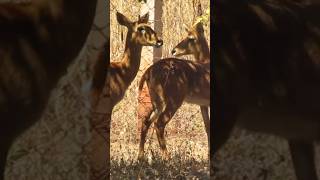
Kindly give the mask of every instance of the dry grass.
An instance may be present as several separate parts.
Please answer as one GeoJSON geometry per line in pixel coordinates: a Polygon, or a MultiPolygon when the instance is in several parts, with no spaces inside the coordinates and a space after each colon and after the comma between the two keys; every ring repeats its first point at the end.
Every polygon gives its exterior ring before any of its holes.
{"type": "MultiPolygon", "coordinates": [[[[145,150],[146,150],[147,163],[139,164],[137,161],[138,143],[136,115],[135,108],[137,106],[126,107],[126,111],[130,113],[123,114],[120,107],[128,101],[123,101],[114,112],[112,125],[111,144],[112,179],[126,179],[130,177],[146,176],[155,177],[162,179],[171,179],[178,176],[185,177],[195,177],[203,179],[208,179],[209,175],[208,166],[208,152],[207,139],[199,110],[195,114],[187,113],[185,112],[190,112],[199,107],[185,104],[178,112],[166,128],[167,134],[166,134],[168,150],[171,154],[171,159],[167,161],[163,161],[160,156],[159,147],[155,134],[152,128],[150,128],[145,150]]],[[[129,96],[125,99],[131,99],[129,96]]]]}
{"type": "Polygon", "coordinates": [[[288,148],[285,141],[277,137],[263,134],[258,134],[239,129],[235,129],[232,136],[218,154],[215,160],[214,158],[215,175],[214,180],[221,180],[227,179],[234,180],[241,180],[246,179],[251,180],[293,180],[295,179],[290,156],[288,153],[288,148]]]}

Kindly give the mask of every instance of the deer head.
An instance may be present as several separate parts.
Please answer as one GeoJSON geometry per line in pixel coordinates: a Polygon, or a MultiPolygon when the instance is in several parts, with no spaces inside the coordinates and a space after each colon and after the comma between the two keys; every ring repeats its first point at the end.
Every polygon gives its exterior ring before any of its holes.
{"type": "Polygon", "coordinates": [[[124,26],[128,28],[128,32],[127,41],[130,41],[137,44],[144,46],[152,46],[159,47],[163,45],[163,41],[159,38],[158,37],[154,30],[151,28],[149,24],[147,24],[149,19],[149,15],[148,13],[142,16],[143,17],[138,16],[138,21],[133,22],[128,19],[127,17],[122,14],[118,12],[117,11],[116,17],[117,15],[117,20],[119,24],[124,26]]]}
{"type": "Polygon", "coordinates": [[[173,55],[178,57],[183,55],[198,54],[201,49],[201,44],[203,41],[206,42],[204,34],[204,31],[203,26],[201,22],[199,22],[196,24],[191,28],[187,27],[189,26],[184,25],[185,29],[187,32],[187,37],[184,39],[171,51],[172,55],[173,55]]]}

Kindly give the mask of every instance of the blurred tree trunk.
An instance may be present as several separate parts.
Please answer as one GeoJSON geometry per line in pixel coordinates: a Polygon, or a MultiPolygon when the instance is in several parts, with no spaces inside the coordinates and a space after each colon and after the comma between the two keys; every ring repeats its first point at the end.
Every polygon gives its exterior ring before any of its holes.
{"type": "MultiPolygon", "coordinates": [[[[110,180],[110,136],[111,112],[110,99],[106,95],[106,89],[109,89],[105,87],[100,98],[99,103],[96,109],[92,109],[90,120],[90,127],[91,137],[87,149],[88,157],[90,166],[90,170],[89,179],[92,180],[110,180]]],[[[103,21],[106,21],[106,27],[102,32],[107,36],[106,42],[107,42],[106,46],[101,47],[106,49],[108,55],[110,55],[110,44],[107,43],[110,42],[110,2],[109,0],[105,3],[105,11],[103,11],[103,21]]],[[[108,61],[103,64],[107,67],[110,60],[110,56],[108,57],[103,57],[108,61]]],[[[108,82],[106,82],[106,86],[108,86],[108,82]]]]}
{"type": "MultiPolygon", "coordinates": [[[[156,31],[160,38],[161,36],[162,38],[163,24],[161,19],[163,12],[163,8],[162,10],[163,4],[163,0],[156,0],[154,5],[154,27],[155,33],[156,31]]],[[[162,58],[162,47],[158,48],[154,48],[153,60],[154,62],[162,58]]]]}

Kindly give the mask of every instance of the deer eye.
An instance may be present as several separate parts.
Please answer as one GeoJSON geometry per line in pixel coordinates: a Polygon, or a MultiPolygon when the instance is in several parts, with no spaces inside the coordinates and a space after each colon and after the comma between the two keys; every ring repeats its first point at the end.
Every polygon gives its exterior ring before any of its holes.
{"type": "Polygon", "coordinates": [[[143,27],[139,27],[138,30],[139,32],[144,33],[146,32],[145,28],[143,27]]]}
{"type": "Polygon", "coordinates": [[[190,36],[188,37],[189,41],[194,42],[196,41],[194,40],[196,40],[194,36],[190,36]]]}

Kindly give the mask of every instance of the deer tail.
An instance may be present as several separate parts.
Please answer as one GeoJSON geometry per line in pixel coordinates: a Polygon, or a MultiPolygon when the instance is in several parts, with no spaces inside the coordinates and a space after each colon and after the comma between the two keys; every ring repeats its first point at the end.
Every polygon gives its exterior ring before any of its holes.
{"type": "Polygon", "coordinates": [[[139,82],[139,86],[138,87],[139,93],[140,93],[143,87],[145,81],[148,79],[149,75],[149,71],[148,70],[146,71],[145,72],[142,76],[139,82]]]}

